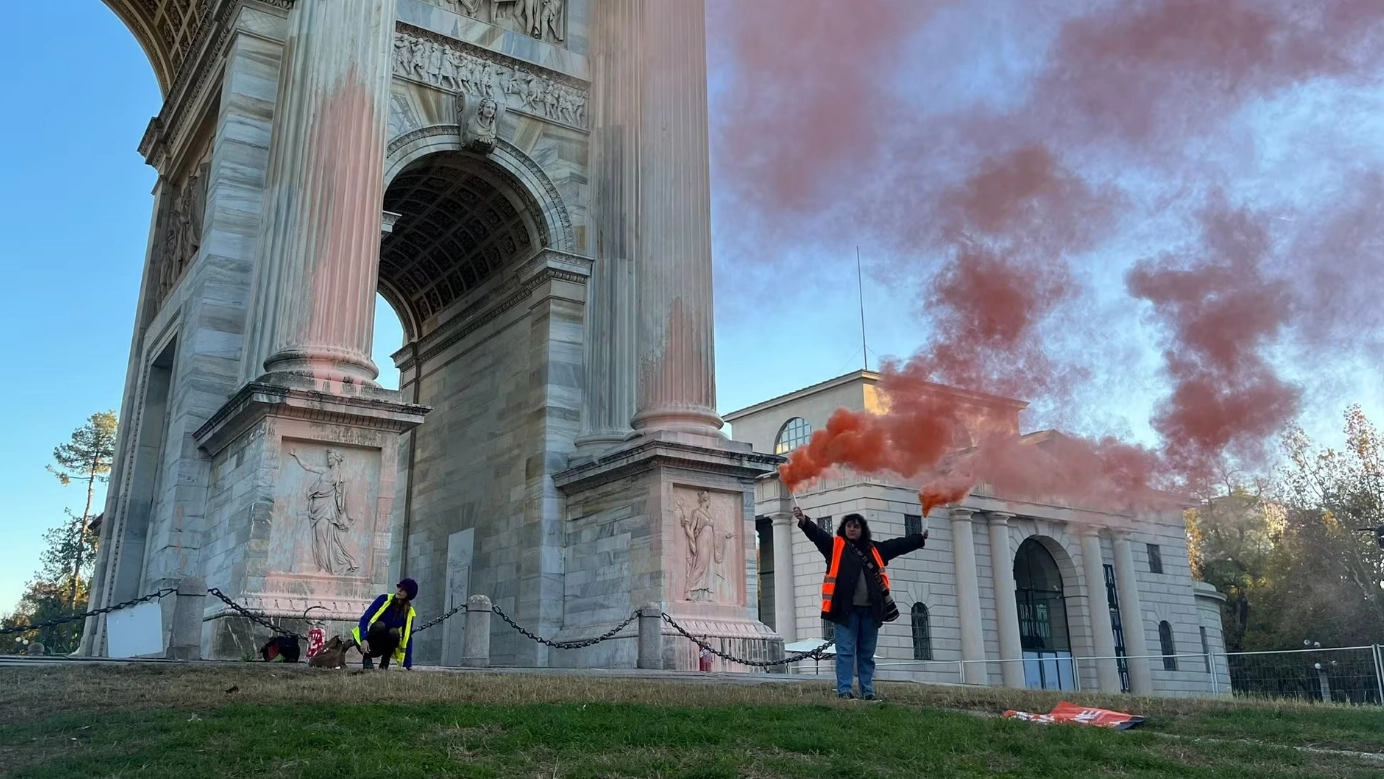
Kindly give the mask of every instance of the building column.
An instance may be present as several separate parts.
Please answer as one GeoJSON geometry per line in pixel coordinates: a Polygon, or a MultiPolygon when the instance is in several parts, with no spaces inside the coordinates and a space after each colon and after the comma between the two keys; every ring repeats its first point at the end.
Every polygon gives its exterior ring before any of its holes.
{"type": "Polygon", "coordinates": [[[973,510],[963,508],[952,508],[950,512],[957,597],[961,634],[962,658],[965,662],[963,681],[968,684],[986,685],[989,677],[984,662],[986,658],[984,644],[972,520],[973,510]]]}
{"type": "Polygon", "coordinates": [[[1106,595],[1102,552],[1098,527],[1087,526],[1081,529],[1082,553],[1093,639],[1093,649],[1098,659],[1096,663],[1098,689],[1104,692],[1121,692],[1121,686],[1115,651],[1113,628],[1106,595]]]}
{"type": "Polygon", "coordinates": [[[1146,639],[1145,622],[1134,565],[1131,540],[1128,531],[1113,530],[1114,564],[1117,582],[1118,597],[1124,631],[1132,693],[1139,695],[1153,695],[1153,686],[1148,657],[1149,653],[1146,639]]]}
{"type": "Polygon", "coordinates": [[[355,385],[373,386],[378,372],[370,357],[380,241],[380,221],[395,16],[395,0],[298,0],[291,12],[266,179],[266,205],[249,321],[244,378],[281,382],[285,379],[310,380],[316,389],[330,390],[355,385]]]}
{"type": "Polygon", "coordinates": [[[723,423],[716,410],[711,246],[705,0],[644,0],[639,3],[643,21],[641,31],[625,40],[643,40],[642,81],[636,108],[639,113],[636,271],[636,410],[630,427],[644,434],[670,430],[719,437],[723,423]]]}
{"type": "Polygon", "coordinates": [[[1009,520],[1013,518],[1012,514],[992,512],[987,514],[989,533],[999,641],[999,653],[1003,684],[1008,687],[1023,689],[1026,685],[1022,657],[1022,647],[1019,629],[1016,594],[1016,584],[1013,572],[1013,558],[1009,551],[1009,520]]]}
{"type": "Polygon", "coordinates": [[[792,544],[796,524],[791,514],[773,514],[772,519],[772,537],[774,560],[774,596],[775,629],[787,644],[797,640],[794,575],[792,544]]]}
{"type": "Polygon", "coordinates": [[[593,265],[586,309],[585,381],[579,438],[575,441],[578,455],[595,456],[627,439],[635,407],[635,316],[637,307],[635,277],[639,180],[640,96],[643,53],[643,0],[604,0],[593,5],[591,24],[590,183],[588,249],[593,265]]]}

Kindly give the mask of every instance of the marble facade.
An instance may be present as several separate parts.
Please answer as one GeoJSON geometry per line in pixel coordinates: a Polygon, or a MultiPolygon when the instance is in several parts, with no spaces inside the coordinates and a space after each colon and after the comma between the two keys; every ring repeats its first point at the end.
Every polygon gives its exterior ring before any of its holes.
{"type": "MultiPolygon", "coordinates": [[[[721,434],[714,389],[704,7],[698,0],[107,0],[145,49],[165,92],[166,106],[150,123],[140,150],[160,174],[92,601],[98,607],[194,577],[290,627],[315,605],[340,629],[401,575],[421,581],[418,608],[426,619],[468,593],[484,595],[539,635],[565,639],[604,632],[635,609],[655,602],[700,634],[761,657],[781,650],[779,638],[754,617],[753,483],[775,463],[721,434]],[[375,292],[392,304],[405,326],[400,391],[381,389],[371,359],[375,292]]],[[[593,651],[560,654],[500,629],[491,643],[494,665],[634,665],[633,643],[623,636],[593,651]]],[[[268,633],[209,600],[200,639],[204,657],[241,657],[268,633]]],[[[419,634],[415,655],[422,664],[456,657],[460,635],[449,629],[419,634]]],[[[686,640],[666,642],[668,667],[695,667],[696,654],[686,640]]],[[[102,654],[106,627],[99,617],[86,625],[84,652],[102,654]]]]}
{"type": "MultiPolygon", "coordinates": [[[[1219,615],[1220,592],[1191,578],[1181,504],[1171,501],[1166,509],[1137,515],[1102,513],[1067,504],[1012,500],[980,486],[962,504],[922,518],[916,487],[895,480],[840,473],[798,490],[796,500],[806,514],[834,525],[847,513],[862,513],[877,538],[897,537],[926,526],[930,536],[925,550],[893,560],[889,572],[902,617],[882,628],[879,644],[879,677],[928,682],[1133,692],[1137,694],[1201,695],[1230,690],[1219,615]],[[1048,659],[1048,669],[1062,671],[1035,679],[1032,632],[1025,636],[1020,615],[1034,625],[1034,612],[1025,611],[1015,578],[1017,556],[1027,542],[1037,543],[1053,562],[1060,580],[1056,597],[1066,615],[1052,634],[1066,634],[1056,651],[1078,658],[1076,663],[1048,659]],[[1167,624],[1176,658],[1166,659],[1160,629],[1167,624]],[[911,613],[920,606],[917,634],[911,613]]],[[[793,499],[775,475],[759,480],[755,509],[761,559],[759,613],[787,642],[820,640],[828,633],[819,615],[824,560],[791,519],[793,499]]],[[[875,373],[859,371],[726,415],[738,439],[757,451],[774,452],[794,419],[807,423],[790,426],[799,436],[824,425],[835,408],[879,412],[888,405],[875,373]]],[[[989,397],[985,415],[1017,428],[1020,402],[989,397]]],[[[1045,433],[1027,436],[1037,446],[1045,433]]]]}

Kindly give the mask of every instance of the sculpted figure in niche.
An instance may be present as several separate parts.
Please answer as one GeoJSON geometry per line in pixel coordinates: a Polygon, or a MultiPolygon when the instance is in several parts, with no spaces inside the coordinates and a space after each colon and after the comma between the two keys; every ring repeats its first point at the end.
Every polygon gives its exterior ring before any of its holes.
{"type": "Polygon", "coordinates": [[[685,599],[689,601],[712,601],[716,599],[711,576],[724,577],[719,568],[724,562],[726,543],[734,533],[719,531],[711,513],[711,495],[705,490],[698,492],[698,506],[688,512],[682,498],[676,498],[675,515],[688,541],[688,554],[685,584],[685,599]],[[713,572],[711,566],[713,562],[717,565],[717,571],[713,572]]]}
{"type": "Polygon", "coordinates": [[[348,512],[346,478],[341,469],[343,458],[340,452],[330,449],[326,453],[326,468],[317,468],[304,463],[295,450],[290,450],[290,456],[306,471],[317,476],[307,490],[308,506],[307,512],[313,535],[313,556],[318,569],[332,575],[344,575],[356,572],[358,567],[354,558],[345,548],[344,537],[349,533],[353,521],[348,512]]]}
{"type": "Polygon", "coordinates": [[[482,154],[487,154],[494,150],[497,141],[499,104],[493,97],[485,97],[480,101],[474,114],[467,124],[466,131],[467,148],[482,154]]]}

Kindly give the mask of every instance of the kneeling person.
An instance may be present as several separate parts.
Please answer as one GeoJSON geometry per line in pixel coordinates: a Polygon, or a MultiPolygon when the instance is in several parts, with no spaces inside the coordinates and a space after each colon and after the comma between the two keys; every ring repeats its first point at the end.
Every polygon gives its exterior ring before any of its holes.
{"type": "Polygon", "coordinates": [[[410,641],[413,623],[416,613],[410,604],[417,594],[418,585],[412,578],[406,578],[398,583],[396,594],[381,594],[365,611],[358,626],[352,630],[352,638],[362,653],[364,669],[373,669],[372,658],[381,658],[381,669],[389,667],[391,659],[408,669],[412,667],[412,646],[410,641]]]}

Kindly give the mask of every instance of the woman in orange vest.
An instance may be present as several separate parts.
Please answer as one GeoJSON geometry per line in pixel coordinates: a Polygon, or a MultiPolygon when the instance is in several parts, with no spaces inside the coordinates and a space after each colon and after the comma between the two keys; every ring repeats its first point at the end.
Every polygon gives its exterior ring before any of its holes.
{"type": "Polygon", "coordinates": [[[877,700],[873,686],[875,667],[874,657],[880,628],[887,619],[897,619],[898,613],[889,594],[889,580],[884,568],[891,559],[925,547],[927,532],[877,542],[872,540],[868,525],[861,514],[849,514],[843,517],[833,538],[795,506],[794,515],[800,528],[826,558],[828,566],[822,588],[821,618],[835,624],[836,668],[837,695],[843,698],[853,698],[853,679],[858,670],[860,694],[865,700],[877,700]]]}

